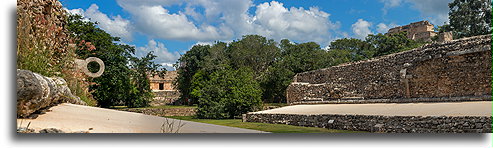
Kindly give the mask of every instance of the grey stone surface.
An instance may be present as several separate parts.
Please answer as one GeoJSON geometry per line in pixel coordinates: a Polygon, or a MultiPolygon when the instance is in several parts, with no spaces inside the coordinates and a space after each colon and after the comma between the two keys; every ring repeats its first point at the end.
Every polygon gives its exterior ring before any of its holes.
{"type": "Polygon", "coordinates": [[[309,115],[295,114],[272,114],[250,113],[246,115],[246,122],[255,122],[279,124],[285,124],[298,126],[315,127],[346,130],[376,132],[391,133],[492,133],[492,117],[478,116],[393,116],[371,115],[348,115],[326,114],[309,115]],[[475,124],[469,124],[473,122],[475,124]]]}
{"type": "Polygon", "coordinates": [[[85,74],[90,77],[98,77],[102,75],[104,71],[105,67],[104,62],[100,59],[96,57],[88,57],[87,59],[83,60],[79,59],[75,59],[74,61],[77,67],[77,69],[81,71],[85,74]],[[95,62],[99,64],[99,69],[97,72],[93,73],[88,70],[88,63],[90,63],[91,62],[95,62]]]}
{"type": "Polygon", "coordinates": [[[173,105],[178,105],[178,102],[177,102],[180,98],[180,94],[178,90],[153,90],[153,92],[155,96],[151,101],[150,104],[152,106],[173,105]]]}
{"type": "Polygon", "coordinates": [[[53,128],[45,128],[47,129],[43,129],[38,132],[40,133],[65,133],[65,132],[59,129],[53,128]]]}
{"type": "Polygon", "coordinates": [[[479,36],[444,42],[428,44],[416,49],[384,56],[368,60],[343,64],[323,69],[299,73],[294,78],[294,82],[287,89],[287,100],[289,104],[328,103],[359,103],[406,102],[439,102],[491,100],[491,35],[479,36]]]}
{"type": "Polygon", "coordinates": [[[62,103],[68,102],[69,103],[85,105],[85,102],[81,101],[79,97],[73,95],[70,90],[67,86],[66,82],[63,78],[57,77],[49,78],[33,72],[27,70],[23,70],[17,69],[17,117],[26,117],[37,111],[57,104],[62,103]]]}

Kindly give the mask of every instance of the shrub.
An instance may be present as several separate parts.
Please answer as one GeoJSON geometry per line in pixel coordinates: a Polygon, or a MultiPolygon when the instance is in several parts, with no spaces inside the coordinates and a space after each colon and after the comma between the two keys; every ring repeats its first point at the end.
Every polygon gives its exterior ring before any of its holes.
{"type": "Polygon", "coordinates": [[[96,102],[92,97],[88,91],[88,84],[87,77],[75,70],[73,61],[76,56],[75,52],[76,48],[68,45],[75,39],[69,36],[70,33],[67,28],[66,23],[67,20],[66,13],[57,10],[63,10],[60,6],[54,5],[53,12],[48,11],[45,13],[35,11],[33,8],[39,7],[44,3],[33,3],[28,0],[19,0],[17,8],[17,26],[16,30],[17,36],[17,59],[16,64],[18,69],[23,69],[32,71],[48,77],[56,76],[65,79],[70,89],[74,95],[78,96],[89,105],[95,106],[96,102]]]}
{"type": "MultiPolygon", "coordinates": [[[[202,88],[196,88],[192,91],[191,95],[198,99],[197,118],[211,118],[216,119],[233,118],[238,117],[242,114],[260,109],[262,100],[261,101],[262,92],[260,86],[253,78],[253,73],[250,69],[243,68],[236,70],[227,69],[216,71],[209,76],[209,80],[205,81],[199,82],[202,88]]],[[[200,73],[194,76],[194,80],[204,80],[198,77],[208,77],[200,73]]]]}

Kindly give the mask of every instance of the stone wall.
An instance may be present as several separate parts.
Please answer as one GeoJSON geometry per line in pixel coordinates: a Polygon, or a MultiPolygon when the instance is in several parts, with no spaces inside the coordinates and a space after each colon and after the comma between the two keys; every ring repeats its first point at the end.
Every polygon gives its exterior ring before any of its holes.
{"type": "Polygon", "coordinates": [[[153,91],[153,92],[155,96],[150,103],[151,106],[156,106],[178,104],[180,104],[176,102],[179,100],[180,96],[180,95],[179,91],[175,90],[171,91],[153,91]]]}
{"type": "Polygon", "coordinates": [[[415,22],[408,25],[395,27],[390,29],[389,30],[387,34],[394,34],[402,32],[406,32],[406,34],[407,38],[415,40],[427,41],[431,41],[431,39],[432,37],[437,35],[437,32],[434,31],[434,25],[430,23],[427,21],[421,21],[419,22],[415,22]]]}
{"type": "Polygon", "coordinates": [[[174,104],[176,105],[181,103],[176,101],[178,101],[180,96],[180,91],[176,90],[174,84],[173,86],[173,81],[175,80],[178,75],[176,71],[167,71],[163,78],[157,75],[150,77],[149,78],[150,82],[150,86],[155,96],[149,105],[153,106],[157,106],[174,104]]]}
{"type": "Polygon", "coordinates": [[[323,69],[305,72],[297,74],[294,78],[294,82],[287,87],[287,101],[292,104],[300,103],[321,102],[319,103],[336,102],[342,103],[349,102],[356,102],[360,103],[369,102],[406,102],[461,101],[491,100],[491,35],[480,36],[445,42],[428,44],[412,50],[384,56],[373,59],[340,65],[323,69]]]}
{"type": "Polygon", "coordinates": [[[134,108],[124,109],[120,109],[118,110],[125,111],[140,113],[148,115],[157,116],[194,116],[196,113],[196,109],[191,107],[186,107],[182,108],[134,108]]]}
{"type": "Polygon", "coordinates": [[[492,117],[476,116],[460,116],[456,117],[452,116],[388,116],[366,115],[333,115],[329,114],[313,115],[287,114],[270,114],[251,113],[244,115],[243,122],[255,122],[279,124],[285,124],[298,126],[328,128],[331,129],[361,131],[391,133],[492,133],[492,117]]]}
{"type": "Polygon", "coordinates": [[[173,83],[173,82],[176,78],[178,76],[177,71],[166,71],[166,73],[163,78],[157,75],[151,76],[149,76],[151,90],[175,90],[173,83]],[[160,85],[162,86],[160,89],[160,85]]]}

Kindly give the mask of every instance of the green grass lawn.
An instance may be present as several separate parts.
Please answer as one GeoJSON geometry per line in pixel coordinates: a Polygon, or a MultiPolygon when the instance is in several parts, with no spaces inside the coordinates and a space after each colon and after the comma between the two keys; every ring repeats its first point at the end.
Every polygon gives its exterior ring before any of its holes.
{"type": "Polygon", "coordinates": [[[161,106],[156,106],[144,107],[147,108],[197,108],[197,107],[196,105],[192,106],[184,105],[163,105],[161,106]]]}
{"type": "Polygon", "coordinates": [[[177,119],[197,122],[213,124],[225,126],[235,127],[249,129],[269,132],[276,133],[363,133],[360,131],[336,130],[323,128],[309,127],[305,127],[289,125],[281,124],[256,123],[252,122],[242,122],[241,119],[200,119],[193,118],[192,116],[168,116],[168,118],[172,118],[177,119]]]}
{"type": "Polygon", "coordinates": [[[280,107],[289,106],[289,104],[285,103],[263,103],[263,106],[279,106],[280,107]]]}

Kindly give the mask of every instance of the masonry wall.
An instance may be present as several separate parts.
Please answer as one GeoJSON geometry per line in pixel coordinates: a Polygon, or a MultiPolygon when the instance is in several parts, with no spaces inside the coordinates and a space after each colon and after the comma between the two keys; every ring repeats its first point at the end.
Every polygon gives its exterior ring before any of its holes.
{"type": "Polygon", "coordinates": [[[176,78],[178,75],[176,71],[167,71],[163,78],[157,75],[152,76],[149,76],[150,83],[150,87],[152,90],[155,96],[151,101],[150,104],[152,106],[159,106],[163,105],[180,104],[176,101],[178,100],[180,96],[180,92],[174,88],[173,82],[176,78]],[[160,85],[162,85],[162,89],[161,90],[160,85]]]}
{"type": "Polygon", "coordinates": [[[492,133],[492,117],[478,116],[460,116],[456,117],[452,116],[389,116],[367,115],[333,115],[329,114],[311,115],[289,114],[270,114],[251,113],[244,115],[243,122],[255,122],[279,124],[285,124],[298,126],[326,128],[333,129],[359,131],[390,133],[492,133]]]}
{"type": "Polygon", "coordinates": [[[155,106],[170,105],[177,104],[177,102],[175,101],[179,100],[180,96],[180,94],[178,90],[169,90],[157,91],[153,90],[153,92],[155,96],[151,101],[150,104],[151,106],[155,106]]]}
{"type": "Polygon", "coordinates": [[[370,102],[406,102],[453,101],[482,100],[491,100],[491,36],[485,35],[438,43],[428,44],[422,47],[408,51],[380,57],[379,58],[336,66],[323,69],[300,73],[295,76],[294,81],[287,89],[287,99],[288,103],[335,102],[343,103],[348,102],[357,102],[359,103],[370,102]]]}

